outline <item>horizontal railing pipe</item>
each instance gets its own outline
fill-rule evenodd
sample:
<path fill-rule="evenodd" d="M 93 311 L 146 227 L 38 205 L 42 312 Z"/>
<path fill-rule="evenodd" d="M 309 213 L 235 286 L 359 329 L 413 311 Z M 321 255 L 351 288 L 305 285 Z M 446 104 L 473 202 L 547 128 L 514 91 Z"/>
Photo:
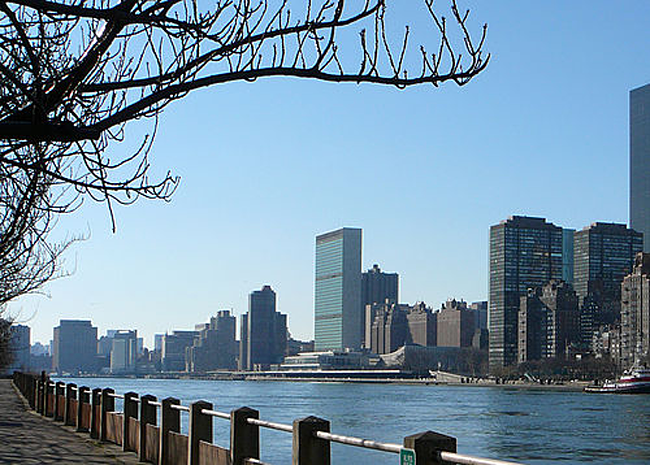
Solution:
<path fill-rule="evenodd" d="M 399 454 L 403 447 L 399 444 L 385 443 L 359 438 L 335 434 L 322 431 L 317 431 L 313 434 L 318 438 L 329 441 L 364 448 L 377 450 Z"/>
<path fill-rule="evenodd" d="M 204 409 L 200 412 L 202 413 L 206 415 L 207 415 L 224 419 L 229 420 L 230 420 L 231 416 L 229 413 L 222 412 L 216 411 L 214 410 Z"/>
<path fill-rule="evenodd" d="M 440 461 L 452 464 L 469 465 L 523 465 L 517 462 L 507 461 L 477 457 L 448 452 L 439 452 Z"/>
<path fill-rule="evenodd" d="M 191 411 L 189 407 L 178 404 L 174 404 L 170 406 L 173 409 L 181 411 L 187 412 Z"/>
<path fill-rule="evenodd" d="M 252 425 L 254 425 L 276 430 L 288 432 L 292 432 L 293 430 L 291 425 L 284 424 L 266 421 L 253 418 L 247 418 L 247 422 Z"/>

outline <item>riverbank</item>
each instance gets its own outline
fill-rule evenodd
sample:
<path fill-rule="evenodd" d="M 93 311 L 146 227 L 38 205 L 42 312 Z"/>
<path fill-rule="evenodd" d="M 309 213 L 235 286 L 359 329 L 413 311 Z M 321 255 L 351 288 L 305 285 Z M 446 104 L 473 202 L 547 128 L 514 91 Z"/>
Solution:
<path fill-rule="evenodd" d="M 72 427 L 64 427 L 31 411 L 24 397 L 14 389 L 10 379 L 0 379 L 0 462 L 5 463 L 36 464 L 89 464 L 93 465 L 114 464 L 123 464 L 134 465 L 139 463 L 135 454 L 122 452 L 120 448 L 107 444 L 102 444 L 76 433 Z"/>
<path fill-rule="evenodd" d="M 436 377 L 422 378 L 401 378 L 363 377 L 355 376 L 358 372 L 338 372 L 336 376 L 303 376 L 298 372 L 274 372 L 270 373 L 260 372 L 235 372 L 231 373 L 217 373 L 196 375 L 185 373 L 152 374 L 139 376 L 117 376 L 103 375 L 79 376 L 83 378 L 148 379 L 166 379 L 220 381 L 249 381 L 258 382 L 262 381 L 281 382 L 337 383 L 385 384 L 463 387 L 514 389 L 549 391 L 564 391 L 580 392 L 591 383 L 585 381 L 570 381 L 559 384 L 547 384 L 519 381 L 504 381 L 498 382 L 493 379 L 472 378 L 464 377 L 450 373 L 438 372 Z M 66 379 L 66 377 L 59 377 L 55 378 Z"/>

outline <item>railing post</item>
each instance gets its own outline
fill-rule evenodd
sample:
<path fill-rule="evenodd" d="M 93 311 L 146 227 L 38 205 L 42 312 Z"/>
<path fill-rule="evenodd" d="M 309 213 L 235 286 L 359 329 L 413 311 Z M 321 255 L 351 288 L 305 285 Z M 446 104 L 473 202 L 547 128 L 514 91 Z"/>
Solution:
<path fill-rule="evenodd" d="M 46 388 L 46 384 L 48 380 L 46 373 L 42 370 L 39 380 L 39 404 L 38 413 L 44 416 L 45 414 L 45 408 L 47 404 L 46 393 L 47 392 Z"/>
<path fill-rule="evenodd" d="M 36 394 L 35 392 L 36 405 L 35 409 L 37 413 L 42 414 L 42 382 L 39 377 L 36 380 Z"/>
<path fill-rule="evenodd" d="M 113 412 L 115 403 L 112 394 L 114 394 L 114 390 L 111 388 L 104 388 L 101 393 L 101 410 L 100 433 L 100 441 L 107 441 L 107 416 L 108 412 Z"/>
<path fill-rule="evenodd" d="M 138 394 L 133 392 L 124 393 L 123 414 L 123 425 L 122 448 L 123 451 L 128 451 L 129 438 L 130 432 L 130 418 L 138 419 L 138 402 L 137 404 Z"/>
<path fill-rule="evenodd" d="M 45 410 L 45 417 L 53 417 L 55 413 L 56 409 L 56 397 L 55 384 L 49 380 L 46 381 L 45 396 L 45 403 L 46 401 Z M 49 404 L 49 397 L 51 393 L 54 399 L 52 412 L 50 411 Z"/>
<path fill-rule="evenodd" d="M 72 383 L 66 384 L 65 395 L 65 404 L 64 421 L 64 425 L 74 425 L 76 418 L 72 418 L 72 400 L 76 398 L 76 384 Z"/>
<path fill-rule="evenodd" d="M 139 461 L 144 462 L 146 458 L 147 430 L 147 424 L 156 425 L 157 421 L 157 415 L 156 406 L 150 403 L 156 401 L 156 397 L 151 395 L 143 395 L 140 400 L 140 426 L 139 449 Z"/>
<path fill-rule="evenodd" d="M 180 412 L 177 410 L 172 408 L 172 405 L 180 405 L 180 400 L 171 397 L 162 400 L 160 433 L 159 444 L 159 465 L 165 465 L 168 463 L 169 449 L 169 432 L 180 432 Z"/>
<path fill-rule="evenodd" d="M 61 381 L 56 382 L 54 389 L 54 406 L 53 419 L 56 421 L 63 421 L 64 417 L 64 412 L 60 411 L 59 397 L 65 395 L 65 383 Z"/>
<path fill-rule="evenodd" d="M 260 455 L 259 430 L 259 426 L 249 424 L 246 419 L 250 418 L 259 419 L 259 411 L 247 407 L 243 407 L 238 409 L 231 411 L 231 438 L 230 443 L 231 465 L 244 465 L 244 459 L 249 458 L 259 459 Z"/>
<path fill-rule="evenodd" d="M 78 432 L 87 431 L 87 429 L 83 427 L 83 405 L 87 403 L 90 407 L 90 391 L 89 387 L 83 386 L 78 388 L 77 404 L 77 408 L 76 429 Z"/>
<path fill-rule="evenodd" d="M 91 393 L 91 409 L 90 432 L 90 437 L 94 439 L 99 439 L 100 435 L 101 423 L 101 394 L 102 390 L 99 388 L 94 388 Z M 98 415 L 100 424 L 98 429 Z"/>
<path fill-rule="evenodd" d="M 34 376 L 30 375 L 27 380 L 27 381 L 29 388 L 29 403 L 32 410 L 36 409 L 36 404 L 37 400 L 36 393 L 36 382 L 37 378 Z"/>
<path fill-rule="evenodd" d="M 316 431 L 330 432 L 330 425 L 329 421 L 312 416 L 306 418 L 294 420 L 293 425 L 293 440 L 292 465 L 330 465 L 330 442 L 315 436 Z"/>
<path fill-rule="evenodd" d="M 212 417 L 202 413 L 202 409 L 212 410 L 213 404 L 203 401 L 198 401 L 190 404 L 189 421 L 188 458 L 188 465 L 199 465 L 199 442 L 202 441 L 212 443 L 212 437 L 213 433 L 212 424 Z"/>
<path fill-rule="evenodd" d="M 443 451 L 456 453 L 457 449 L 457 443 L 456 438 L 431 431 L 419 433 L 405 437 L 403 443 L 404 447 L 415 450 L 416 458 L 416 465 L 428 465 L 445 463 L 440 458 L 439 453 Z"/>

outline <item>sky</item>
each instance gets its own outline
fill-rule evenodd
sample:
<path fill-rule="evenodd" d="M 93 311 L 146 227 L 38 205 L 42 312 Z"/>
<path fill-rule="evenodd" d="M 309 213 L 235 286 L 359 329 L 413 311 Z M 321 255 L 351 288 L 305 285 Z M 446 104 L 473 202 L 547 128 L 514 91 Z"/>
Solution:
<path fill-rule="evenodd" d="M 105 206 L 87 202 L 76 214 L 60 219 L 56 235 L 85 235 L 67 254 L 65 266 L 71 275 L 46 285 L 46 295 L 26 296 L 10 304 L 9 311 L 32 329 L 32 342 L 48 343 L 60 319 L 91 319 L 101 336 L 109 329 L 136 329 L 151 348 L 154 334 L 194 327 L 221 309 L 232 309 L 236 317 L 247 311 L 249 293 L 269 283 L 277 293 L 277 310 L 287 314 L 290 333 L 301 340 L 313 338 L 315 235 L 345 226 L 363 228 L 363 270 L 379 264 L 383 270 L 400 274 L 400 300 L 405 303 L 424 301 L 435 309 L 449 297 L 471 301 L 488 299 L 488 228 L 514 214 L 541 216 L 560 226 L 580 229 L 595 221 L 628 222 L 628 91 L 649 82 L 650 2 L 562 1 L 529 2 L 460 0 L 460 6 L 471 8 L 474 31 L 485 21 L 489 25 L 486 49 L 493 55 L 487 70 L 466 86 L 424 86 L 405 89 L 276 78 L 218 86 L 192 94 L 166 109 L 152 154 L 154 174 L 170 170 L 183 180 L 171 203 L 144 201 L 116 210 L 117 231 L 114 235 Z M 411 7 L 395 3 L 394 20 L 426 27 Z"/>

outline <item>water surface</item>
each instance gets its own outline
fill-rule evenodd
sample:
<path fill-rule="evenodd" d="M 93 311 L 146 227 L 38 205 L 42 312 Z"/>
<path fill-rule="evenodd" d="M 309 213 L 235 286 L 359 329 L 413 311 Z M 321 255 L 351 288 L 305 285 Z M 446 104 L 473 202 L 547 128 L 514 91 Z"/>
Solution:
<path fill-rule="evenodd" d="M 404 436 L 430 430 L 457 437 L 458 452 L 486 457 L 515 460 L 533 464 L 570 463 L 650 464 L 650 395 L 609 395 L 574 392 L 540 391 L 498 387 L 460 387 L 381 384 L 176 380 L 97 378 L 73 379 L 67 378 L 63 380 L 91 387 L 112 387 L 119 393 L 133 391 L 141 394 L 152 394 L 160 398 L 177 397 L 186 405 L 197 400 L 212 402 L 217 410 L 228 411 L 245 405 L 260 411 L 260 418 L 271 421 L 289 423 L 298 418 L 313 415 L 330 420 L 331 432 L 387 442 L 402 443 Z M 291 464 L 291 434 L 261 428 L 262 460 L 278 465 Z M 396 464 L 400 461 L 396 455 L 334 444 L 332 450 L 332 464 Z M 227 447 L 229 439 L 229 425 L 227 421 L 214 418 L 215 443 Z"/>

